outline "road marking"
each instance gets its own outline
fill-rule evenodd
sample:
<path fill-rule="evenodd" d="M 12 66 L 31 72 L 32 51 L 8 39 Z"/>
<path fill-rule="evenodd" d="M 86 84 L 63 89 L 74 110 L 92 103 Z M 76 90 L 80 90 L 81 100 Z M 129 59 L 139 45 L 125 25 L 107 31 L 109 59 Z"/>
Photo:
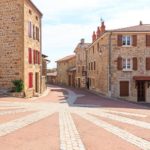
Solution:
<path fill-rule="evenodd" d="M 48 111 L 44 110 L 46 111 L 40 111 L 29 115 L 15 120 L 5 123 L 0 125 L 0 136 L 4 136 L 10 133 L 26 126 L 36 122 L 53 114 L 55 112 L 53 111 Z"/>
<path fill-rule="evenodd" d="M 100 127 L 118 136 L 128 142 L 131 143 L 144 150 L 150 150 L 150 142 L 145 140 L 130 133 L 124 130 L 112 125 L 107 123 L 107 122 L 97 119 L 97 118 L 87 114 L 81 113 L 77 113 L 78 115 L 87 120 L 91 122 L 99 127 Z"/>
<path fill-rule="evenodd" d="M 119 111 L 108 110 L 106 109 L 107 110 L 103 110 L 101 111 L 108 112 L 117 114 L 121 114 L 129 116 L 142 117 L 144 118 L 148 116 L 147 115 L 139 114 L 131 113 Z"/>
<path fill-rule="evenodd" d="M 78 132 L 71 116 L 69 112 L 63 111 L 62 110 L 59 114 L 59 118 L 60 134 L 60 150 L 85 150 L 84 146 L 81 140 L 80 136 Z"/>
<path fill-rule="evenodd" d="M 120 116 L 107 113 L 100 111 L 102 112 L 95 111 L 93 111 L 89 113 L 102 117 L 117 121 L 124 123 L 125 123 L 137 126 L 142 128 L 149 129 L 150 129 L 150 123 L 145 122 L 132 119 Z"/>

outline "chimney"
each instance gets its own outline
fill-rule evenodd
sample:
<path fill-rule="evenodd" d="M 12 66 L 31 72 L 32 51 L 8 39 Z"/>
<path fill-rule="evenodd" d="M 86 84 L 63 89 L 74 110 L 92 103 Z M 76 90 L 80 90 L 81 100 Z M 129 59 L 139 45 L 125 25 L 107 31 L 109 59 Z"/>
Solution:
<path fill-rule="evenodd" d="M 105 31 L 105 25 L 103 20 L 101 23 L 101 32 L 104 33 Z"/>
<path fill-rule="evenodd" d="M 84 44 L 85 41 L 84 38 L 82 38 L 80 43 L 83 44 Z"/>
<path fill-rule="evenodd" d="M 96 36 L 95 31 L 93 31 L 92 40 L 93 43 L 96 39 Z"/>
<path fill-rule="evenodd" d="M 143 25 L 142 21 L 141 20 L 139 25 Z"/>
<path fill-rule="evenodd" d="M 100 29 L 101 28 L 97 27 L 97 38 L 99 38 L 101 33 L 100 34 Z"/>

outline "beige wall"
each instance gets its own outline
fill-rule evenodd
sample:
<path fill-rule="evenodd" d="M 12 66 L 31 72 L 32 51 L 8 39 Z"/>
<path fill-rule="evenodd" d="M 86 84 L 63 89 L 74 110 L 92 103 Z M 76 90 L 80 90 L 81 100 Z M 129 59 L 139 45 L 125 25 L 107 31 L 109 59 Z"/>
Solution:
<path fill-rule="evenodd" d="M 90 78 L 91 82 L 90 89 L 97 92 L 101 93 L 105 95 L 108 95 L 108 35 L 107 35 L 102 38 L 101 38 L 93 43 L 88 50 L 88 78 Z M 96 61 L 96 69 L 94 70 L 89 70 L 89 63 Z M 100 54 L 98 48 L 97 50 L 97 45 L 99 42 L 99 47 L 101 47 L 101 52 L 102 50 L 101 56 Z M 93 45 L 94 47 L 94 52 L 93 49 Z"/>
<path fill-rule="evenodd" d="M 135 80 L 133 80 L 133 76 L 148 76 L 150 75 L 150 71 L 147 71 L 145 65 L 145 59 L 146 57 L 150 57 L 150 50 L 147 46 L 146 48 L 146 33 L 122 33 L 120 34 L 127 35 L 132 35 L 136 34 L 137 36 L 137 46 L 135 47 L 132 46 L 128 47 L 118 47 L 117 44 L 117 33 L 113 33 L 112 38 L 112 61 L 111 65 L 112 69 L 112 96 L 116 97 L 120 97 L 120 89 L 119 82 L 122 81 L 129 81 L 129 86 L 130 90 L 129 91 L 130 96 L 128 97 L 121 97 L 128 100 L 135 101 L 137 101 L 137 89 L 135 84 Z M 138 70 L 136 71 L 118 71 L 117 68 L 117 61 L 116 61 L 119 56 L 120 56 L 123 58 L 130 58 L 137 57 L 138 61 Z M 146 85 L 146 90 L 147 96 L 146 100 L 150 102 L 150 98 L 148 96 L 149 90 Z"/>
<path fill-rule="evenodd" d="M 79 87 L 78 83 L 78 79 L 80 79 L 80 86 L 81 88 L 85 88 L 86 86 L 86 76 L 83 76 L 82 74 L 82 70 L 83 72 L 82 68 L 84 65 L 84 71 L 87 71 L 87 53 L 86 55 L 87 51 L 87 47 L 83 44 L 85 43 L 81 44 L 81 47 L 80 45 L 76 48 L 75 52 L 76 56 L 76 86 Z"/>
<path fill-rule="evenodd" d="M 67 85 L 68 85 L 68 72 L 67 72 L 69 68 L 74 67 L 76 62 L 76 57 L 74 57 L 71 59 L 59 62 L 57 62 L 57 70 L 58 84 Z"/>
<path fill-rule="evenodd" d="M 11 88 L 12 86 L 12 82 L 10 81 L 17 79 L 23 79 L 23 22 L 23 1 L 21 0 L 1 0 L 0 3 L 0 19 L 1 17 L 0 24 L 0 88 Z"/>
<path fill-rule="evenodd" d="M 35 91 L 36 82 L 35 80 L 35 74 L 38 73 L 38 79 L 37 83 L 38 87 L 38 93 L 40 93 L 41 87 L 41 73 L 40 68 L 41 70 L 41 65 L 32 63 L 33 64 L 29 64 L 28 59 L 28 48 L 31 48 L 33 50 L 41 51 L 41 38 L 39 41 L 29 37 L 28 34 L 28 21 L 31 21 L 32 23 L 32 25 L 34 25 L 40 29 L 41 27 L 41 18 L 40 14 L 36 11 L 28 1 L 29 0 L 25 0 L 24 7 L 24 59 L 25 57 L 24 64 L 24 71 L 25 71 L 24 75 L 25 89 L 27 95 L 29 93 L 27 92 L 33 90 L 33 95 Z M 28 76 L 29 72 L 32 72 L 33 74 L 33 88 L 31 89 L 30 90 L 28 86 L 29 82 Z M 29 10 L 31 10 L 32 14 L 29 13 Z M 36 18 L 37 16 L 38 20 Z"/>

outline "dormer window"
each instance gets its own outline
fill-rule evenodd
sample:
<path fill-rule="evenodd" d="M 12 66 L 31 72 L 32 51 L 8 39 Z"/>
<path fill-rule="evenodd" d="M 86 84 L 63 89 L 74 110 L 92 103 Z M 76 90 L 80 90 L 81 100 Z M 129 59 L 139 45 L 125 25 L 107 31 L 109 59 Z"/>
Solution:
<path fill-rule="evenodd" d="M 132 45 L 132 37 L 130 36 L 122 36 L 122 45 L 124 46 L 128 46 Z"/>

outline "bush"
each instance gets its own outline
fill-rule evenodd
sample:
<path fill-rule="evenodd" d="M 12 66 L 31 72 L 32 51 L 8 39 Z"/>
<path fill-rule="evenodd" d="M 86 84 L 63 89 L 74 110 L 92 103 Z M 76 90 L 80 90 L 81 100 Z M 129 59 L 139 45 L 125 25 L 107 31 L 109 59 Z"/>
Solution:
<path fill-rule="evenodd" d="M 22 92 L 23 88 L 24 88 L 24 84 L 22 80 L 15 80 L 11 82 L 13 83 L 15 87 L 13 88 L 15 88 L 15 92 Z"/>

